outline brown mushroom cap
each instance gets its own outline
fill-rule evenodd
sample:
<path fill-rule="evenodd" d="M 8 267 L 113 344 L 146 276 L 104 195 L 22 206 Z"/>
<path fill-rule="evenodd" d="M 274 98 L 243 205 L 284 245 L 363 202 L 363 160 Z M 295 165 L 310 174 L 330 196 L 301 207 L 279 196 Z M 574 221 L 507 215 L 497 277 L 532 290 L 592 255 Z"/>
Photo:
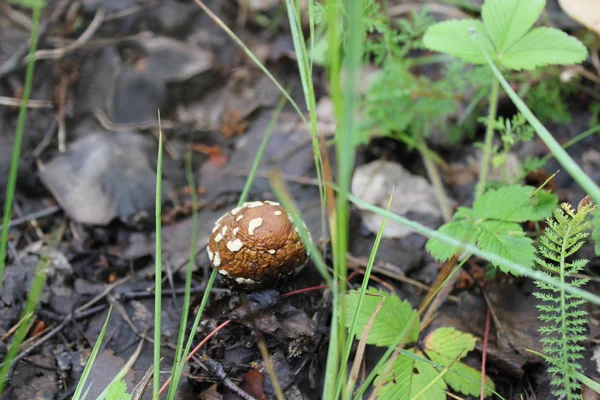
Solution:
<path fill-rule="evenodd" d="M 241 207 L 237 207 L 223 215 L 215 224 L 208 242 L 207 251 L 212 264 L 225 279 L 228 283 L 246 288 L 259 288 L 274 284 L 308 262 L 308 253 L 302 243 L 288 213 L 278 203 L 269 201 L 244 202 Z"/>

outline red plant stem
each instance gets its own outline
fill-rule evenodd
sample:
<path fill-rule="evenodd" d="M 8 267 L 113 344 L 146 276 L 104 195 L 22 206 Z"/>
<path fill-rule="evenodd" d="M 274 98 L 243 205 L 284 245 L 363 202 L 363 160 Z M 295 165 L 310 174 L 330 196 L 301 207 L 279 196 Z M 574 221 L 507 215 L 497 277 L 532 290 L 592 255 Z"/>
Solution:
<path fill-rule="evenodd" d="M 329 287 L 329 285 L 322 285 L 318 286 L 311 287 L 295 290 L 281 295 L 284 297 L 286 297 L 294 295 L 322 289 L 325 289 Z"/>
<path fill-rule="evenodd" d="M 296 290 L 283 294 L 281 295 L 285 297 L 286 297 L 290 296 L 307 292 L 314 291 L 322 289 L 325 289 L 329 287 L 329 285 L 322 285 L 318 286 L 310 287 Z M 347 278 L 347 281 L 349 281 L 360 272 L 356 270 L 350 274 Z"/>
<path fill-rule="evenodd" d="M 198 350 L 205 344 L 218 332 L 233 321 L 227 320 L 221 324 L 210 333 L 194 348 L 186 358 L 187 363 Z M 159 395 L 167 388 L 171 380 L 171 376 L 168 379 L 159 391 Z"/>
<path fill-rule="evenodd" d="M 490 316 L 491 314 L 489 306 L 487 309 L 486 322 L 484 336 L 484 341 L 482 351 L 482 358 L 481 379 L 481 383 L 480 400 L 484 400 L 485 371 L 486 369 L 486 358 L 488 343 L 490 324 Z"/>

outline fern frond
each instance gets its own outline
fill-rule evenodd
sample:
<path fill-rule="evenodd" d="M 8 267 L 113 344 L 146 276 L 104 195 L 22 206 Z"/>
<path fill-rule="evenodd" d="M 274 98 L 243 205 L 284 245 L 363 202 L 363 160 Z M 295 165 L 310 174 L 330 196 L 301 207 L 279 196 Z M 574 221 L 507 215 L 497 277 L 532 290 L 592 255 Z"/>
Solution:
<path fill-rule="evenodd" d="M 549 365 L 548 372 L 554 376 L 550 384 L 556 387 L 555 395 L 563 396 L 568 400 L 576 400 L 581 386 L 575 376 L 582 368 L 579 362 L 583 357 L 584 347 L 578 344 L 586 339 L 587 313 L 583 308 L 586 301 L 575 295 L 567 293 L 561 288 L 539 281 L 534 282 L 541 291 L 532 293 L 541 302 L 536 306 L 539 312 L 538 317 L 544 324 L 537 329 L 542 336 L 540 340 Z M 546 218 L 547 227 L 539 241 L 537 262 L 541 273 L 547 276 L 556 275 L 562 283 L 568 283 L 576 288 L 587 284 L 588 278 L 575 278 L 571 276 L 582 271 L 589 261 L 585 259 L 566 260 L 581 248 L 589 235 L 587 231 L 589 224 L 585 217 L 596 207 L 590 200 L 580 202 L 576 212 L 569 203 L 563 203 L 553 212 L 553 218 Z"/>

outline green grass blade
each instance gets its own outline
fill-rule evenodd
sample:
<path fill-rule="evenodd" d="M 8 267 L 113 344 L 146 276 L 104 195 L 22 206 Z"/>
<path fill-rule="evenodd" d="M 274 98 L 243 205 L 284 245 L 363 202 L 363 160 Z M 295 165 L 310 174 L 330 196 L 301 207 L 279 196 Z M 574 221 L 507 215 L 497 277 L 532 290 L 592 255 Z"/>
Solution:
<path fill-rule="evenodd" d="M 387 221 L 387 217 L 384 217 L 374 243 L 367 265 L 361 286 L 358 300 L 349 331 L 342 360 L 343 364 L 347 364 L 352 347 L 352 342 L 354 338 L 358 319 L 362 306 L 364 298 L 369 282 L 370 277 L 377 253 Z M 335 398 L 339 397 L 342 387 L 342 380 L 346 378 L 340 374 L 337 384 Z M 350 384 L 345 391 L 350 394 L 351 394 L 354 389 L 355 382 L 350 382 Z M 387 211 L 389 212 L 392 202 L 392 197 L 391 195 L 387 207 Z"/>
<path fill-rule="evenodd" d="M 531 111 L 512 88 L 486 53 L 482 48 L 482 52 L 494 74 L 507 94 L 511 99 L 517 108 L 525 117 L 529 123 L 534 129 L 540 138 L 549 149 L 557 160 L 571 176 L 593 199 L 596 203 L 600 204 L 600 188 L 582 169 L 569 155 Z"/>
<path fill-rule="evenodd" d="M 0 369 L 0 397 L 4 391 L 8 376 L 12 366 L 12 362 L 18 351 L 29 329 L 36 308 L 45 285 L 47 271 L 52 261 L 48 249 L 55 249 L 60 241 L 64 232 L 64 223 L 50 240 L 47 245 L 47 249 L 43 250 L 41 257 L 36 267 L 36 271 L 31 284 L 23 311 L 22 311 L 20 323 L 15 333 L 9 349 Z"/>
<path fill-rule="evenodd" d="M 361 73 L 365 28 L 364 30 L 363 12 L 364 8 L 362 0 L 344 2 L 346 19 L 342 26 L 346 28 L 343 46 L 343 59 L 340 55 L 342 31 L 339 27 L 338 21 L 339 15 L 336 9 L 342 3 L 329 0 L 326 11 L 331 53 L 329 61 L 331 96 L 334 105 L 336 124 L 339 128 L 336 133 L 336 155 L 339 190 L 337 194 L 335 228 L 332 233 L 332 241 L 335 273 L 340 279 L 334 287 L 334 307 L 339 307 L 339 319 L 332 321 L 339 326 L 336 332 L 339 336 L 331 336 L 326 369 L 326 375 L 323 393 L 323 398 L 334 398 L 336 391 L 336 381 L 334 377 L 340 376 L 345 377 L 347 365 L 342 362 L 340 355 L 345 353 L 345 322 L 344 297 L 346 289 L 348 239 L 349 207 L 348 197 L 354 163 L 356 138 L 358 134 L 358 113 L 360 94 L 359 84 Z M 342 382 L 342 395 L 345 391 L 345 378 Z M 339 292 L 335 289 L 339 283 Z M 342 83 L 342 69 L 344 74 Z"/>
<path fill-rule="evenodd" d="M 9 173 L 6 190 L 2 224 L 0 236 L 0 293 L 2 290 L 4 266 L 5 266 L 8 242 L 9 225 L 11 217 L 17 178 L 18 167 L 21 151 L 25 120 L 27 112 L 27 106 L 30 97 L 35 66 L 35 60 L 33 56 L 37 48 L 39 24 L 41 15 L 42 5 L 38 5 L 38 7 L 33 7 L 32 26 L 29 53 L 29 59 L 26 71 L 24 88 L 17 123 Z"/>
<path fill-rule="evenodd" d="M 286 6 L 288 13 L 288 18 L 293 42 L 305 100 L 310 116 L 310 131 L 312 142 L 312 147 L 316 173 L 319 184 L 319 193 L 321 208 L 321 226 L 322 234 L 325 234 L 326 228 L 326 190 L 323 178 L 323 162 L 319 143 L 315 92 L 312 77 L 311 63 L 308 51 L 305 44 L 303 33 L 301 20 L 299 14 L 300 5 L 297 0 L 295 6 L 292 0 L 286 0 Z"/>
<path fill-rule="evenodd" d="M 160 113 L 158 113 L 159 127 L 159 141 L 158 146 L 155 199 L 155 276 L 154 333 L 153 359 L 154 364 L 153 385 L 153 398 L 157 399 L 160 386 L 160 365 L 161 343 L 161 331 L 162 287 L 162 249 L 161 220 L 162 190 L 163 134 L 160 125 Z"/>
<path fill-rule="evenodd" d="M 192 168 L 192 151 L 188 150 L 186 154 L 186 179 L 190 189 L 192 205 L 192 238 L 188 266 L 186 274 L 184 300 L 182 310 L 182 315 L 175 354 L 176 358 L 172 368 L 172 378 L 167 395 L 167 399 L 174 398 L 181 376 L 177 374 L 177 367 L 183 362 L 185 362 L 186 354 L 184 353 L 185 333 L 188 320 L 192 275 L 193 269 L 195 262 L 198 238 L 198 199 L 195 181 Z"/>
<path fill-rule="evenodd" d="M 580 372 L 575 372 L 575 375 L 580 382 L 584 384 L 597 393 L 600 394 L 600 383 L 596 382 Z"/>
<path fill-rule="evenodd" d="M 243 42 L 236 36 L 234 32 L 230 29 L 200 0 L 193 0 L 198 5 L 215 21 L 223 31 L 225 31 L 245 53 L 265 74 L 276 86 L 287 99 L 296 111 L 304 123 L 308 126 L 308 122 L 297 104 L 289 94 L 285 90 L 283 87 L 268 70 Z"/>
<path fill-rule="evenodd" d="M 363 208 L 383 216 L 387 216 L 392 220 L 402 224 L 427 237 L 437 239 L 444 242 L 449 245 L 459 247 L 464 251 L 496 263 L 503 264 L 513 272 L 522 275 L 527 276 L 532 279 L 539 280 L 578 296 L 596 304 L 600 304 L 600 297 L 589 292 L 548 277 L 535 270 L 523 266 L 492 253 L 483 250 L 471 244 L 462 242 L 454 238 L 398 215 L 392 213 L 371 204 L 357 197 L 350 195 L 349 197 L 352 202 Z"/>
<path fill-rule="evenodd" d="M 89 386 L 83 398 L 81 395 L 83 391 L 85 385 L 98 353 L 107 329 L 112 310 L 112 304 L 109 309 L 103 326 L 99 336 L 92 350 L 90 357 L 87 362 L 81 377 L 79 381 L 72 399 L 77 400 L 84 399 L 90 389 Z"/>

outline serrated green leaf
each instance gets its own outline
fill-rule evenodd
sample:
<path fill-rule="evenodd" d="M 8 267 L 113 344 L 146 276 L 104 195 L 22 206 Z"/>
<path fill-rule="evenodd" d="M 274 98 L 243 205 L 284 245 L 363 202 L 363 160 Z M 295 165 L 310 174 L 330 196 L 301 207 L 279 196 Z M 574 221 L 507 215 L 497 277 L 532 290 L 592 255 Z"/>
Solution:
<path fill-rule="evenodd" d="M 492 43 L 485 33 L 485 29 L 480 21 L 472 19 L 466 19 L 462 20 L 451 20 L 438 23 L 428 28 L 423 37 L 423 44 L 428 48 L 432 50 L 447 53 L 459 58 L 463 61 L 475 64 L 486 64 L 485 57 L 481 51 L 479 43 L 470 36 L 469 30 L 474 28 L 483 44 L 483 47 L 491 58 L 496 58 L 496 54 Z"/>
<path fill-rule="evenodd" d="M 445 367 L 452 365 L 449 370 L 444 376 L 445 382 L 453 389 L 461 393 L 474 396 L 479 396 L 481 389 L 481 373 L 475 369 L 461 362 L 457 361 L 453 363 L 453 361 L 462 359 L 468 352 L 473 350 L 475 346 L 476 338 L 468 333 L 462 332 L 451 327 L 444 327 L 436 330 L 429 334 L 425 339 L 424 343 L 427 356 L 435 363 Z M 490 396 L 495 388 L 493 381 L 486 375 L 485 380 L 486 387 L 484 390 L 485 397 Z"/>
<path fill-rule="evenodd" d="M 385 378 L 386 383 L 382 388 L 378 396 L 378 400 L 412 399 L 435 380 L 439 374 L 435 367 L 427 363 L 408 356 L 401 353 L 394 362 L 390 373 Z M 443 400 L 446 398 L 445 391 L 447 386 L 443 379 L 439 379 L 419 396 L 419 400 Z M 381 378 L 379 375 L 375 382 L 376 385 L 380 382 Z M 424 356 L 421 352 L 415 354 L 422 357 Z M 415 353 L 415 349 L 410 349 L 409 352 Z"/>
<path fill-rule="evenodd" d="M 443 225 L 437 230 L 440 232 L 463 242 L 472 244 L 476 242 L 477 236 L 477 228 L 468 220 L 451 221 Z M 440 240 L 432 238 L 427 241 L 425 248 L 438 261 L 446 261 L 460 250 L 460 246 L 450 246 Z"/>
<path fill-rule="evenodd" d="M 390 294 L 382 290 L 369 288 L 366 293 L 363 302 L 362 307 L 358 315 L 356 327 L 356 338 L 359 339 L 366 326 L 379 304 L 382 298 L 385 298 L 385 302 L 379 311 L 372 326 L 367 339 L 367 343 L 379 346 L 387 346 L 392 345 L 408 324 L 411 319 L 417 315 L 409 302 L 401 300 L 398 296 Z M 353 315 L 357 306 L 359 293 L 353 291 L 344 296 L 347 315 Z M 407 343 L 415 342 L 418 338 L 419 325 L 417 322 L 411 331 L 408 335 Z M 351 322 L 349 318 L 345 320 L 347 329 L 350 327 Z"/>
<path fill-rule="evenodd" d="M 106 400 L 132 400 L 132 395 L 127 392 L 127 386 L 124 380 L 121 379 L 113 382 L 108 388 L 106 395 Z"/>
<path fill-rule="evenodd" d="M 500 56 L 511 46 L 527 33 L 539 17 L 545 5 L 545 0 L 486 0 L 482 8 L 482 15 L 483 23 L 494 45 L 497 52 Z"/>
<path fill-rule="evenodd" d="M 445 382 L 454 390 L 463 394 L 480 397 L 481 389 L 481 372 L 462 362 L 456 362 L 444 376 Z M 486 375 L 484 382 L 485 386 L 484 391 L 484 397 L 490 397 L 495 389 L 495 385 L 491 378 Z M 436 360 L 432 358 L 432 361 L 437 362 Z"/>
<path fill-rule="evenodd" d="M 548 191 L 544 190 L 539 190 L 536 194 L 531 203 L 531 207 L 532 215 L 530 218 L 531 221 L 540 221 L 551 216 L 554 210 L 558 205 L 558 197 L 554 194 Z"/>
<path fill-rule="evenodd" d="M 474 349 L 476 341 L 474 336 L 451 327 L 442 327 L 428 334 L 424 341 L 425 349 L 426 352 L 429 356 L 429 352 L 434 352 L 446 358 L 448 360 L 443 363 L 439 362 L 438 364 L 445 366 L 449 365 L 456 358 L 461 359 L 470 351 Z"/>
<path fill-rule="evenodd" d="M 528 33 L 501 56 L 501 61 L 504 66 L 516 70 L 531 70 L 541 66 L 577 64 L 585 60 L 588 54 L 586 47 L 577 39 L 558 29 L 545 27 L 541 27 L 533 30 Z"/>
<path fill-rule="evenodd" d="M 512 222 L 485 221 L 480 225 L 482 232 L 479 237 L 477 244 L 482 250 L 496 254 L 508 260 L 519 264 L 525 267 L 533 267 L 536 256 L 536 250 L 531 239 L 526 236 L 520 225 Z M 496 267 L 500 267 L 505 272 L 510 272 L 516 274 L 503 264 L 499 264 L 493 263 Z"/>
<path fill-rule="evenodd" d="M 495 189 L 490 189 L 474 203 L 473 210 L 477 218 L 488 220 L 493 219 L 501 221 L 517 222 L 532 221 L 537 221 L 549 216 L 554 208 L 555 203 L 545 194 L 540 197 L 536 194 L 534 198 L 529 198 L 535 189 L 531 186 L 511 185 Z M 554 207 L 549 208 L 550 204 Z"/>

